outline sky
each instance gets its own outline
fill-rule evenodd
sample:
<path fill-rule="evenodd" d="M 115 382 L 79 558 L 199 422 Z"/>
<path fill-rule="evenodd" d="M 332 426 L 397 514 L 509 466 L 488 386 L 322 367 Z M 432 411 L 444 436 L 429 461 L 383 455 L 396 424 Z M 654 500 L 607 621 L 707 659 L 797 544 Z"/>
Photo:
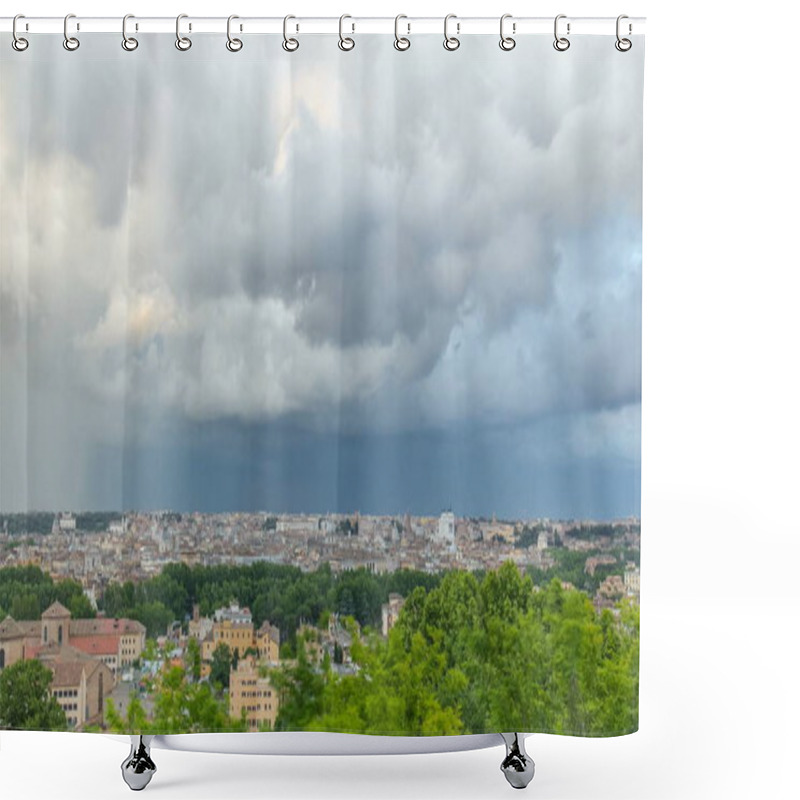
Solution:
<path fill-rule="evenodd" d="M 569 52 L 557 53 L 548 37 L 526 37 L 508 54 L 489 36 L 470 36 L 451 54 L 436 36 L 420 36 L 401 54 L 386 36 L 359 36 L 354 51 L 342 54 L 331 36 L 304 36 L 298 52 L 287 54 L 274 36 L 247 37 L 241 53 L 228 53 L 222 36 L 198 36 L 189 52 L 177 52 L 172 35 L 147 35 L 133 54 L 121 49 L 117 35 L 91 34 L 73 54 L 62 49 L 60 36 L 39 35 L 24 55 L 3 47 L 0 69 L 0 511 L 161 509 L 435 514 L 449 507 L 458 515 L 605 519 L 639 514 L 641 402 L 641 184 L 643 47 L 620 55 L 610 37 L 574 36 Z"/>

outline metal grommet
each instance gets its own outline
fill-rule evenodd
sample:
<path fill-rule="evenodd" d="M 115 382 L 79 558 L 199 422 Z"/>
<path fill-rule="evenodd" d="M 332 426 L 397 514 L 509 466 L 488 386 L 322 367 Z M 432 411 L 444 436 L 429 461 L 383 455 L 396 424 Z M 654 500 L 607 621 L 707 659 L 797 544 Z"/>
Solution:
<path fill-rule="evenodd" d="M 18 52 L 23 52 L 28 48 L 29 44 L 28 40 L 26 38 L 20 37 L 17 31 L 17 20 L 26 18 L 20 14 L 15 16 L 14 16 L 12 24 L 12 48 Z"/>
<path fill-rule="evenodd" d="M 510 36 L 506 36 L 504 33 L 504 24 L 506 19 L 512 18 L 512 14 L 503 14 L 500 20 L 500 40 L 499 45 L 502 50 L 507 51 L 513 50 L 516 45 L 515 39 Z M 512 30 L 516 32 L 514 23 Z"/>
<path fill-rule="evenodd" d="M 288 21 L 296 18 L 292 15 L 288 15 L 284 18 L 283 29 L 283 38 L 284 40 L 282 44 L 283 49 L 288 52 L 295 52 L 299 47 L 299 42 L 297 38 L 293 38 L 288 37 Z"/>
<path fill-rule="evenodd" d="M 239 19 L 238 15 L 232 15 L 228 17 L 227 26 L 227 37 L 226 48 L 231 52 L 237 52 L 241 50 L 243 46 L 242 40 L 238 38 L 233 38 L 231 34 L 231 22 L 235 19 Z"/>
<path fill-rule="evenodd" d="M 570 41 L 565 37 L 559 36 L 558 25 L 560 19 L 567 19 L 566 15 L 560 14 L 555 17 L 554 26 L 554 35 L 555 39 L 553 47 L 560 52 L 563 52 L 569 49 L 570 45 Z M 567 26 L 567 34 L 570 34 L 570 24 L 568 21 Z"/>
<path fill-rule="evenodd" d="M 181 19 L 189 18 L 187 14 L 179 14 L 176 19 L 176 40 L 175 44 L 176 48 L 182 51 L 186 51 L 190 49 L 192 45 L 192 40 L 188 37 L 181 35 L 180 26 Z"/>
<path fill-rule="evenodd" d="M 122 41 L 121 46 L 127 51 L 131 52 L 137 49 L 139 44 L 137 39 L 133 37 L 129 37 L 127 34 L 127 20 L 135 17 L 131 14 L 128 14 L 123 17 L 122 28 Z"/>
<path fill-rule="evenodd" d="M 620 24 L 623 19 L 628 19 L 628 15 L 621 15 L 617 18 L 616 25 L 616 37 L 615 48 L 621 52 L 626 52 L 630 50 L 632 46 L 631 40 L 627 38 L 622 38 L 620 35 Z M 632 31 L 632 27 L 629 22 L 629 35 Z"/>
<path fill-rule="evenodd" d="M 68 29 L 68 20 L 77 16 L 74 14 L 67 14 L 64 19 L 64 37 L 63 46 L 67 51 L 76 51 L 80 45 L 80 41 L 75 37 L 69 36 Z"/>
<path fill-rule="evenodd" d="M 352 19 L 351 15 L 345 14 L 339 18 L 339 39 L 338 46 L 343 51 L 349 51 L 353 49 L 355 45 L 354 39 L 350 37 L 343 37 L 343 23 L 345 19 Z M 355 32 L 355 26 L 353 22 L 352 27 L 352 31 Z"/>
<path fill-rule="evenodd" d="M 406 37 L 400 37 L 399 32 L 399 23 L 400 19 L 407 19 L 406 15 L 402 14 L 395 17 L 395 37 L 394 46 L 397 51 L 405 51 L 409 49 L 411 45 L 410 39 Z M 407 24 L 408 33 L 410 34 L 410 23 Z"/>
<path fill-rule="evenodd" d="M 448 31 L 448 24 L 450 19 L 455 19 L 457 18 L 455 14 L 448 14 L 444 20 L 444 38 L 443 47 L 449 51 L 454 51 L 458 49 L 460 45 L 460 40 L 455 36 L 449 36 Z M 457 23 L 457 34 L 460 30 L 460 23 Z"/>

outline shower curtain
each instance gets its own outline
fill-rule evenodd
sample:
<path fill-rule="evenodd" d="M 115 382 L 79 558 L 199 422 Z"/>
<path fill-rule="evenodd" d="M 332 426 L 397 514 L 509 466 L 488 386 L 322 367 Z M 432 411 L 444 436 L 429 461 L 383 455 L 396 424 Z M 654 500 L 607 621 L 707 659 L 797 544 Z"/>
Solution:
<path fill-rule="evenodd" d="M 638 727 L 641 351 L 642 36 L 624 53 L 610 36 L 575 36 L 561 53 L 547 36 L 520 37 L 513 49 L 500 49 L 496 36 L 471 36 L 449 51 L 435 35 L 412 36 L 405 50 L 383 35 L 355 35 L 349 52 L 331 36 L 297 36 L 297 50 L 284 49 L 280 36 L 243 36 L 240 49 L 228 49 L 224 35 L 195 36 L 184 51 L 169 34 L 140 35 L 136 49 L 120 48 L 120 35 L 85 33 L 71 52 L 60 34 L 31 35 L 27 50 L 0 47 L 0 728 L 169 733 L 283 730 L 418 735 L 527 731 L 599 736 L 629 733 Z"/>

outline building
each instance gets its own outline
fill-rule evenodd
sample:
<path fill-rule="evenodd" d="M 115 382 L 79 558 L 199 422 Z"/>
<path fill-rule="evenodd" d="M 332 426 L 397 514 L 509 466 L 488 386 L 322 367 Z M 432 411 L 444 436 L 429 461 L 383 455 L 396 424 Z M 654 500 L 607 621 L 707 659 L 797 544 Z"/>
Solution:
<path fill-rule="evenodd" d="M 388 603 L 382 605 L 382 635 L 387 638 L 389 632 L 396 622 L 399 617 L 401 611 L 404 604 L 404 598 L 400 595 L 395 593 L 391 593 L 388 599 Z"/>
<path fill-rule="evenodd" d="M 52 643 L 39 649 L 36 658 L 53 672 L 50 694 L 55 697 L 65 713 L 69 727 L 80 730 L 89 725 L 103 724 L 105 699 L 112 692 L 115 682 L 110 670 L 103 662 L 89 656 L 69 645 L 60 646 Z"/>
<path fill-rule="evenodd" d="M 598 586 L 594 601 L 595 608 L 613 608 L 616 601 L 620 599 L 625 593 L 625 584 L 623 583 L 621 575 L 610 575 Z"/>
<path fill-rule="evenodd" d="M 340 621 L 338 614 L 333 613 L 329 615 L 327 636 L 323 636 L 323 644 L 332 654 L 332 662 L 347 665 L 352 665 L 352 659 L 350 651 L 352 645 L 353 637 Z M 341 660 L 334 655 L 337 651 L 341 653 Z M 360 627 L 356 621 L 356 628 L 358 633 L 360 633 Z"/>
<path fill-rule="evenodd" d="M 233 654 L 236 650 L 242 658 L 248 649 L 254 651 L 260 659 L 277 662 L 279 657 L 280 637 L 279 629 L 265 620 L 256 632 L 250 610 L 246 607 L 240 609 L 237 603 L 228 608 L 216 609 L 213 622 L 199 616 L 199 608 L 195 607 L 192 620 L 189 625 L 189 634 L 200 642 L 203 661 L 210 662 L 217 647 L 223 643 L 227 644 Z"/>
<path fill-rule="evenodd" d="M 41 641 L 44 646 L 50 643 L 56 643 L 60 646 L 69 644 L 69 624 L 71 617 L 71 612 L 64 606 L 60 602 L 56 601 L 46 610 L 41 614 Z"/>
<path fill-rule="evenodd" d="M 204 666 L 207 668 L 208 673 L 210 673 L 210 663 L 212 659 L 215 646 L 213 635 L 210 631 L 200 642 L 201 648 L 201 653 Z M 205 675 L 207 671 L 203 670 L 201 674 Z"/>
<path fill-rule="evenodd" d="M 74 515 L 68 512 L 63 512 L 58 519 L 58 526 L 61 531 L 72 531 L 76 530 L 76 519 Z"/>
<path fill-rule="evenodd" d="M 139 621 L 122 618 L 111 618 L 100 617 L 93 619 L 82 619 L 72 620 L 69 627 L 71 644 L 89 655 L 95 655 L 105 661 L 116 677 L 123 670 L 139 658 L 145 647 L 146 629 Z"/>
<path fill-rule="evenodd" d="M 485 526 L 483 540 L 486 542 L 502 542 L 512 545 L 515 543 L 515 535 L 516 527 L 509 523 L 498 522 L 493 517 L 492 521 Z"/>
<path fill-rule="evenodd" d="M 211 636 L 212 652 L 222 643 L 227 644 L 232 653 L 237 650 L 242 656 L 249 647 L 254 647 L 255 640 L 254 633 L 254 627 L 252 622 L 241 622 L 225 619 L 213 623 Z"/>
<path fill-rule="evenodd" d="M 221 622 L 228 621 L 237 624 L 252 624 L 252 615 L 248 607 L 240 608 L 238 603 L 233 603 L 227 608 L 220 608 L 215 611 L 215 622 Z"/>
<path fill-rule="evenodd" d="M 278 628 L 265 620 L 256 633 L 256 638 L 255 645 L 260 659 L 272 662 L 278 662 L 279 658 L 280 640 L 280 632 Z"/>
<path fill-rule="evenodd" d="M 0 624 L 0 672 L 6 667 L 24 659 L 24 647 L 25 635 L 21 626 L 9 615 Z"/>
<path fill-rule="evenodd" d="M 199 604 L 195 603 L 193 606 L 193 615 L 191 620 L 189 621 L 188 632 L 189 637 L 194 638 L 201 642 L 212 633 L 213 621 L 207 617 L 201 617 L 199 611 Z"/>
<path fill-rule="evenodd" d="M 640 568 L 632 563 L 627 563 L 624 575 L 624 586 L 627 595 L 639 597 L 640 592 Z"/>
<path fill-rule="evenodd" d="M 229 713 L 232 718 L 237 719 L 244 713 L 248 730 L 253 731 L 264 728 L 273 729 L 277 718 L 279 707 L 278 694 L 267 677 L 260 676 L 258 665 L 251 656 L 240 660 L 235 670 L 231 669 L 229 695 Z"/>
<path fill-rule="evenodd" d="M 2 666 L 8 666 L 17 661 L 31 658 L 50 645 L 58 647 L 71 647 L 101 662 L 109 669 L 115 681 L 122 670 L 140 657 L 145 645 L 146 628 L 137 621 L 123 618 L 115 619 L 102 617 L 72 620 L 70 611 L 57 600 L 42 615 L 41 620 L 14 621 L 9 615 L 0 625 L 0 645 Z"/>
<path fill-rule="evenodd" d="M 442 513 L 439 518 L 438 525 L 438 532 L 437 537 L 438 541 L 447 545 L 451 550 L 455 548 L 455 517 L 453 512 L 449 510 Z"/>
<path fill-rule="evenodd" d="M 111 637 L 100 637 L 88 636 L 84 637 L 71 637 L 70 646 L 104 663 L 115 677 L 120 674 L 121 670 L 119 659 L 119 640 Z"/>
<path fill-rule="evenodd" d="M 107 661 L 116 659 L 118 649 L 112 654 L 91 654 L 74 645 L 83 637 L 73 637 L 73 625 L 77 622 L 93 622 L 89 620 L 71 621 L 68 609 L 56 602 L 43 613 L 41 621 L 25 621 L 17 622 L 8 615 L 0 625 L 0 670 L 17 662 L 36 658 L 53 673 L 50 689 L 51 696 L 55 697 L 65 713 L 69 727 L 80 730 L 87 725 L 102 724 L 105 698 L 112 692 L 116 678 Z"/>
<path fill-rule="evenodd" d="M 538 534 L 537 541 L 537 549 L 540 551 L 546 550 L 548 546 L 548 533 L 544 530 L 540 530 Z"/>

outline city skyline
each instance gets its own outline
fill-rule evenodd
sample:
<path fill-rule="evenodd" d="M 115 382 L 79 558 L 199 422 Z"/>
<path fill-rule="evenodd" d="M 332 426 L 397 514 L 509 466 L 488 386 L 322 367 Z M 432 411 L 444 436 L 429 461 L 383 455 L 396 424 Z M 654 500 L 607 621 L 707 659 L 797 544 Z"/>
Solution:
<path fill-rule="evenodd" d="M 53 509 L 32 509 L 10 512 L 0 509 L 0 518 L 9 518 L 19 516 L 52 515 L 56 522 L 63 514 L 75 517 L 85 515 L 117 516 L 121 518 L 131 515 L 156 516 L 166 514 L 199 515 L 208 517 L 237 515 L 262 516 L 266 518 L 317 517 L 321 519 L 328 517 L 339 517 L 346 518 L 356 516 L 383 519 L 399 519 L 407 516 L 416 519 L 433 519 L 452 512 L 456 519 L 487 521 L 494 520 L 505 523 L 536 522 L 597 524 L 640 520 L 639 515 L 621 515 L 607 518 L 593 517 L 551 517 L 543 515 L 537 516 L 504 516 L 496 513 L 488 514 L 476 514 L 458 513 L 450 506 L 442 506 L 438 510 L 425 512 L 411 510 L 376 512 L 355 508 L 344 511 L 322 510 L 312 508 L 295 511 L 289 511 L 266 508 L 247 510 L 238 509 L 210 511 L 205 511 L 195 508 L 183 508 L 167 507 L 142 509 L 80 508 L 76 507 Z"/>
<path fill-rule="evenodd" d="M 34 565 L 58 577 L 76 579 L 94 598 L 102 595 L 108 580 L 142 581 L 177 563 L 203 566 L 281 564 L 312 571 L 327 563 L 333 572 L 363 567 L 382 574 L 405 568 L 429 573 L 444 570 L 479 570 L 496 568 L 509 559 L 519 566 L 554 567 L 550 554 L 562 547 L 592 551 L 613 549 L 615 564 L 621 556 L 620 546 L 638 554 L 641 524 L 636 517 L 616 520 L 516 520 L 463 517 L 449 510 L 436 515 L 305 514 L 235 513 L 208 514 L 163 510 L 148 512 L 40 512 L 27 515 L 0 515 L 0 566 Z"/>

